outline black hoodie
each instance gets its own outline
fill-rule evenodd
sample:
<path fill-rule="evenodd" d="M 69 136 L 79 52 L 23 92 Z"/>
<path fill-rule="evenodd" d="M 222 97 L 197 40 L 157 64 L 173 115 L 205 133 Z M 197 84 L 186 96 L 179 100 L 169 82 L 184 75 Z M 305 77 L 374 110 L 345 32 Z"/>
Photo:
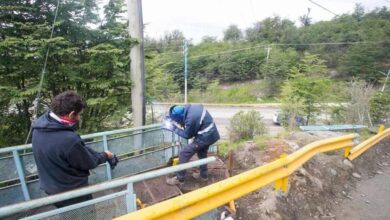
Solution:
<path fill-rule="evenodd" d="M 75 128 L 69 125 L 65 125 L 51 117 L 48 111 L 40 117 L 33 123 L 32 145 L 34 156 L 38 171 L 38 175 L 40 180 L 40 186 L 47 194 L 54 194 L 74 189 L 88 185 L 89 170 L 95 168 L 100 164 L 106 162 L 107 156 L 105 152 L 99 153 L 88 147 L 87 148 L 79 135 L 75 132 Z"/>

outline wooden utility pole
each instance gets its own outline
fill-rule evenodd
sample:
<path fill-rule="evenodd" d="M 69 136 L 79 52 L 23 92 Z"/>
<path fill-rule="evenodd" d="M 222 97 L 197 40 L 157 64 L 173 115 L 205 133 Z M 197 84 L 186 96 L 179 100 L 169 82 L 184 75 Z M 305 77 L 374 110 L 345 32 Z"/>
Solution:
<path fill-rule="evenodd" d="M 131 97 L 132 99 L 133 121 L 133 126 L 141 126 L 145 124 L 145 103 L 144 92 L 145 88 L 144 65 L 143 38 L 143 27 L 142 8 L 142 4 L 141 0 L 127 0 L 127 4 L 129 23 L 129 34 L 132 38 L 136 38 L 140 43 L 131 48 L 130 57 L 131 62 L 130 69 L 130 73 L 133 86 L 132 87 L 132 93 Z"/>

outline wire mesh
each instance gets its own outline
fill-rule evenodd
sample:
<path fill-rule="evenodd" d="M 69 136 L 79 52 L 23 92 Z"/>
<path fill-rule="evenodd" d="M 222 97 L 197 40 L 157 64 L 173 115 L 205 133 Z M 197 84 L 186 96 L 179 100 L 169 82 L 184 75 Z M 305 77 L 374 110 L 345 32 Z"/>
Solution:
<path fill-rule="evenodd" d="M 107 200 L 83 207 L 79 208 L 69 211 L 61 213 L 45 218 L 43 219 L 50 220 L 103 220 L 112 219 L 118 217 L 127 213 L 126 202 L 126 196 L 124 195 L 113 199 Z"/>

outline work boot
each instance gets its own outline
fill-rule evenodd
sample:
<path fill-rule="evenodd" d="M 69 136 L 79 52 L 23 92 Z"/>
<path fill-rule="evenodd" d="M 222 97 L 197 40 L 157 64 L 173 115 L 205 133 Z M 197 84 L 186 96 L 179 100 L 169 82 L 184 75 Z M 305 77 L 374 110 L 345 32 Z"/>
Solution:
<path fill-rule="evenodd" d="M 192 175 L 193 178 L 197 180 L 199 180 L 203 182 L 207 182 L 208 181 L 208 177 L 203 177 L 199 174 L 201 173 L 195 172 L 193 172 Z"/>
<path fill-rule="evenodd" d="M 184 180 L 180 181 L 177 177 L 178 176 L 175 176 L 171 178 L 167 178 L 166 181 L 167 184 L 173 186 L 178 185 L 182 185 L 184 182 Z"/>

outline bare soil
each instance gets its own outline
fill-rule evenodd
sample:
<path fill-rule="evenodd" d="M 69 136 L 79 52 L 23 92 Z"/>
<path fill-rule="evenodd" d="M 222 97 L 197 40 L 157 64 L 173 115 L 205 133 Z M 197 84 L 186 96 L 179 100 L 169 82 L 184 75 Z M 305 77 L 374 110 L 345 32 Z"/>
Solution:
<path fill-rule="evenodd" d="M 273 183 L 240 199 L 236 200 L 237 212 L 235 219 L 255 220 L 262 219 L 304 219 L 356 219 L 355 217 L 346 215 L 341 212 L 345 209 L 342 205 L 351 201 L 355 196 L 358 185 L 369 185 L 370 183 L 364 181 L 371 181 L 377 175 L 385 175 L 386 168 L 390 162 L 390 138 L 387 138 L 363 154 L 363 155 L 351 162 L 343 158 L 341 150 L 340 152 L 319 154 L 306 163 L 297 171 L 289 177 L 289 189 L 287 193 L 273 191 Z M 331 132 L 315 132 L 311 133 L 301 132 L 295 132 L 283 140 L 279 139 L 272 140 L 268 142 L 266 147 L 263 151 L 252 142 L 248 142 L 239 148 L 234 152 L 234 166 L 233 173 L 234 175 L 277 159 L 282 152 L 289 153 L 317 140 L 343 135 L 343 133 Z M 386 183 L 382 183 L 388 186 L 389 180 L 388 178 Z M 376 212 L 374 208 L 371 212 Z"/>

